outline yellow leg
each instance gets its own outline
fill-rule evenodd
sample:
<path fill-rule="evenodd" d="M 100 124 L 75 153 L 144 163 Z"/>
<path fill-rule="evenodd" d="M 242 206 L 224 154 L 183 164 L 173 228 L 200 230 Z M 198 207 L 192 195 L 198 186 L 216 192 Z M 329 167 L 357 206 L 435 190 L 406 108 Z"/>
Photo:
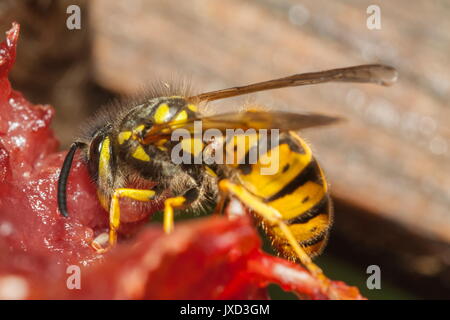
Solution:
<path fill-rule="evenodd" d="M 164 209 L 163 226 L 165 233 L 169 234 L 173 231 L 174 227 L 174 208 L 178 208 L 183 207 L 184 203 L 186 202 L 186 198 L 182 196 L 178 196 L 178 197 L 169 198 L 165 200 L 164 205 Z"/>
<path fill-rule="evenodd" d="M 117 231 L 119 227 L 120 223 L 120 210 L 119 199 L 124 197 L 139 201 L 150 201 L 155 195 L 155 191 L 151 190 L 143 190 L 127 188 L 119 188 L 114 191 L 111 201 L 109 211 L 109 222 L 110 226 L 109 235 L 109 247 L 113 247 L 117 241 Z M 100 252 L 105 251 L 100 244 L 93 241 L 92 245 L 96 250 Z"/>
<path fill-rule="evenodd" d="M 266 223 L 277 226 L 281 231 L 288 242 L 294 250 L 301 263 L 313 274 L 317 276 L 322 276 L 322 271 L 318 266 L 313 263 L 311 259 L 300 246 L 283 220 L 281 214 L 275 209 L 267 205 L 258 198 L 253 195 L 241 186 L 235 184 L 226 179 L 219 182 L 219 187 L 222 192 L 227 193 L 231 193 L 257 214 L 261 216 Z"/>

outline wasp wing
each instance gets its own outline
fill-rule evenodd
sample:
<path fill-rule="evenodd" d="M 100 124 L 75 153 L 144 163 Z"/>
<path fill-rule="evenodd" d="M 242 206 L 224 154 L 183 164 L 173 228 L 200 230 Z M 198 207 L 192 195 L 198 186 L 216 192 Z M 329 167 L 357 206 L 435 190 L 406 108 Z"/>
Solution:
<path fill-rule="evenodd" d="M 176 121 L 155 125 L 144 135 L 143 140 L 146 144 L 167 137 L 176 129 L 184 129 L 192 133 L 199 130 L 216 129 L 224 133 L 229 129 L 235 130 L 240 129 L 246 130 L 249 129 L 278 129 L 281 131 L 295 131 L 307 128 L 326 125 L 339 121 L 342 118 L 315 113 L 298 113 L 279 111 L 270 111 L 248 110 L 250 111 L 228 113 L 190 119 L 187 121 Z"/>

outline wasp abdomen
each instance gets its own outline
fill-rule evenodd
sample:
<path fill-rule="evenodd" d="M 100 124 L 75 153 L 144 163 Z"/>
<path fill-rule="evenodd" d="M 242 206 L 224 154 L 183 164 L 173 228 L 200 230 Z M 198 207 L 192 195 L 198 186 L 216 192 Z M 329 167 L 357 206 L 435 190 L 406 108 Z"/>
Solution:
<path fill-rule="evenodd" d="M 249 191 L 260 198 L 264 203 L 277 210 L 299 244 L 311 256 L 319 254 L 325 245 L 332 220 L 332 213 L 331 200 L 328 193 L 326 180 L 320 167 L 306 143 L 294 133 L 288 132 L 280 135 L 278 144 L 272 144 L 265 154 L 261 155 L 255 164 L 238 165 L 238 178 L 243 186 Z M 283 256 L 294 258 L 295 254 L 278 227 L 267 227 L 267 232 L 274 244 Z M 262 168 L 274 167 L 272 174 L 263 175 Z M 248 151 L 245 158 L 249 158 Z"/>

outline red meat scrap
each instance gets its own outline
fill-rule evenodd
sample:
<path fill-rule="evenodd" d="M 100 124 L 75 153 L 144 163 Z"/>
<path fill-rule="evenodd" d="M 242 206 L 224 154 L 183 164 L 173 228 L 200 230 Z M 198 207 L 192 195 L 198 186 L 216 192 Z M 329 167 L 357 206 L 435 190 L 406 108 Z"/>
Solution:
<path fill-rule="evenodd" d="M 116 247 L 104 254 L 98 254 L 89 245 L 97 235 L 107 230 L 109 214 L 99 205 L 95 188 L 82 161 L 76 157 L 68 182 L 68 205 L 71 217 L 63 218 L 57 209 L 56 192 L 57 181 L 65 152 L 58 152 L 58 143 L 50 126 L 54 111 L 50 105 L 35 105 L 26 100 L 21 93 L 12 89 L 7 75 L 14 65 L 20 26 L 15 22 L 0 46 L 0 299 L 251 299 L 267 299 L 266 287 L 270 283 L 276 283 L 286 290 L 310 299 L 344 298 L 361 299 L 360 291 L 341 282 L 331 282 L 328 292 L 321 289 L 319 281 L 300 266 L 262 252 L 260 239 L 248 216 L 232 219 L 217 215 L 176 224 L 175 231 L 169 235 L 164 234 L 160 226 L 146 224 L 147 215 L 134 222 L 142 227 L 130 229 L 127 239 L 122 238 Z"/>

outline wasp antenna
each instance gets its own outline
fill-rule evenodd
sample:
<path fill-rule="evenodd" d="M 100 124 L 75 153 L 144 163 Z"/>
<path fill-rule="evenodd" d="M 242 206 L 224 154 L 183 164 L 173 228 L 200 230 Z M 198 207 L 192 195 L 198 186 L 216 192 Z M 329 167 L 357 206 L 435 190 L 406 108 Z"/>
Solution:
<path fill-rule="evenodd" d="M 71 147 L 64 160 L 60 173 L 58 181 L 57 195 L 58 207 L 60 212 L 64 217 L 68 217 L 66 195 L 66 190 L 67 182 L 74 156 L 74 155 L 78 148 L 86 144 L 79 142 L 74 142 Z"/>

